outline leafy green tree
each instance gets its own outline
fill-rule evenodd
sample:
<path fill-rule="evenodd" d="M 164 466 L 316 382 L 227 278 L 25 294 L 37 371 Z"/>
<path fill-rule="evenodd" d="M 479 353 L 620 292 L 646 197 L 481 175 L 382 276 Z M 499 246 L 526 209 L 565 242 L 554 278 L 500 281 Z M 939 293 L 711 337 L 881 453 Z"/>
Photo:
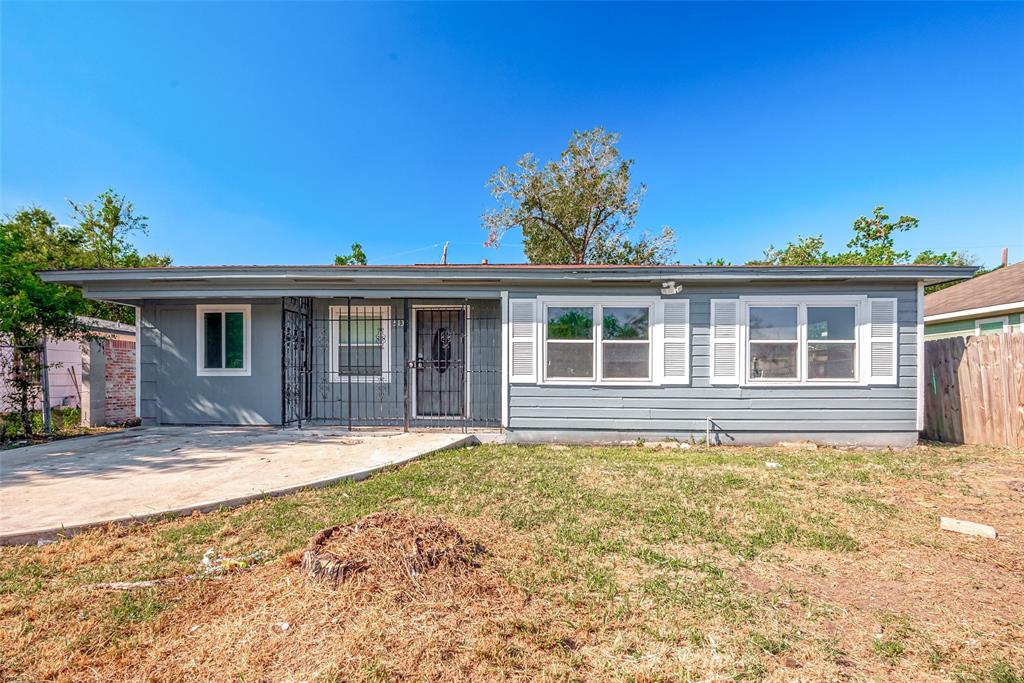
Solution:
<path fill-rule="evenodd" d="M 621 264 L 658 264 L 667 262 L 675 254 L 675 233 L 665 226 L 659 235 L 644 234 L 630 238 L 646 187 L 643 183 L 634 188 L 631 182 L 632 160 L 623 160 L 617 147 L 620 136 L 598 127 L 588 131 L 574 131 L 567 147 L 556 161 L 550 161 L 541 166 L 531 153 L 521 156 L 513 170 L 502 165 L 486 183 L 499 206 L 482 214 L 483 227 L 488 231 L 487 246 L 498 247 L 505 234 L 512 229 L 521 229 L 526 256 L 531 263 Z"/>
<path fill-rule="evenodd" d="M 0 339 L 11 347 L 9 354 L 4 354 L 4 379 L 12 391 L 14 407 L 18 410 L 25 435 L 32 435 L 32 410 L 38 397 L 42 367 L 40 353 L 44 336 L 53 339 L 83 339 L 89 333 L 76 317 L 87 311 L 86 302 L 77 290 L 59 285 L 43 283 L 35 274 L 40 270 L 66 267 L 68 263 L 77 264 L 80 255 L 82 236 L 75 228 L 60 225 L 51 213 L 39 208 L 28 208 L 4 218 L 0 225 Z"/>
<path fill-rule="evenodd" d="M 936 253 L 930 250 L 926 250 L 919 253 L 914 260 L 914 264 L 927 264 L 942 265 L 965 266 L 974 265 L 974 258 L 964 252 L 955 251 Z"/>
<path fill-rule="evenodd" d="M 351 250 L 349 254 L 335 256 L 335 265 L 366 265 L 368 260 L 361 244 L 357 242 L 351 245 Z"/>
<path fill-rule="evenodd" d="M 105 302 L 86 301 L 79 290 L 62 285 L 43 283 L 35 273 L 42 270 L 166 266 L 172 261 L 169 257 L 150 254 L 141 255 L 131 242 L 131 237 L 148 232 L 148 218 L 137 214 L 130 201 L 108 189 L 91 202 L 81 204 L 70 201 L 71 225 L 61 225 L 50 211 L 35 207 L 24 209 L 3 218 L 0 224 L 0 335 L 12 350 L 3 360 L 8 364 L 3 378 L 11 389 L 26 434 L 32 434 L 31 410 L 38 396 L 41 367 L 40 349 L 44 339 L 87 339 L 90 335 L 88 328 L 79 321 L 78 316 L 85 315 L 110 319 L 131 324 L 134 320 L 134 308 Z"/>
<path fill-rule="evenodd" d="M 172 259 L 167 255 L 140 254 L 131 241 L 132 237 L 148 234 L 149 228 L 148 217 L 136 214 L 134 204 L 110 188 L 99 194 L 95 201 L 80 204 L 69 200 L 72 221 L 77 229 L 78 250 L 68 255 L 67 262 L 55 267 L 64 268 L 121 268 L 160 267 L 170 265 Z M 134 325 L 134 308 L 106 302 L 88 301 L 86 315 Z"/>
<path fill-rule="evenodd" d="M 861 216 L 852 223 L 854 235 L 847 245 L 847 251 L 834 254 L 827 252 L 822 235 L 800 236 L 780 249 L 770 245 L 761 259 L 747 262 L 752 265 L 888 265 L 911 263 L 911 252 L 907 250 L 898 251 L 895 247 L 895 234 L 919 228 L 919 220 L 915 217 L 904 215 L 893 221 L 882 206 L 876 206 L 871 217 Z M 972 261 L 971 257 L 961 252 L 953 252 L 938 254 L 928 250 L 921 253 L 914 259 L 913 263 L 933 263 L 951 265 L 969 265 Z"/>
<path fill-rule="evenodd" d="M 548 336 L 552 339 L 581 339 L 592 335 L 593 320 L 590 314 L 580 310 L 569 308 L 557 318 L 548 321 Z"/>

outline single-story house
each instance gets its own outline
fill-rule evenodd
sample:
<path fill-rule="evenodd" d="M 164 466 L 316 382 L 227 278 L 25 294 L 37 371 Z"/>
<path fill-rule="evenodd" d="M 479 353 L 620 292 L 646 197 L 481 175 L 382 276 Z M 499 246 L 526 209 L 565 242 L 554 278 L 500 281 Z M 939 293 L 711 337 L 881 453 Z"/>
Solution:
<path fill-rule="evenodd" d="M 938 339 L 951 337 L 993 334 L 1024 331 L 1024 261 L 1005 266 L 972 279 L 927 295 L 925 299 L 925 339 Z"/>
<path fill-rule="evenodd" d="M 43 272 L 43 280 L 79 286 L 88 298 L 138 306 L 140 414 L 144 424 L 242 424 L 376 426 L 455 429 L 503 428 L 511 441 L 620 441 L 642 439 L 712 440 L 717 443 L 770 443 L 796 439 L 849 444 L 913 444 L 920 428 L 924 285 L 972 276 L 975 268 L 921 265 L 828 267 L 511 265 L 227 266 Z"/>

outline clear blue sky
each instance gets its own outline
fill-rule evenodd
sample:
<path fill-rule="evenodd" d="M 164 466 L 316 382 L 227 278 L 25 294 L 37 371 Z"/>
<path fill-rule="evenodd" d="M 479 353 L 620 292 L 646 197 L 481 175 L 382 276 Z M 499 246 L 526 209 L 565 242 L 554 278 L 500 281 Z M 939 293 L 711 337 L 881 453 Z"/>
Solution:
<path fill-rule="evenodd" d="M 852 219 L 879 204 L 920 217 L 923 227 L 901 242 L 910 249 L 968 249 L 990 265 L 1005 244 L 1014 260 L 1024 259 L 1024 4 L 942 4 L 426 5 L 187 3 L 2 3 L 2 211 L 37 203 L 67 218 L 65 197 L 84 201 L 111 185 L 151 218 L 151 235 L 139 243 L 143 249 L 171 254 L 176 263 L 326 263 L 355 240 L 363 243 L 372 263 L 437 262 L 440 250 L 429 246 L 451 240 L 450 262 L 516 262 L 524 259 L 515 237 L 497 251 L 484 249 L 480 213 L 492 204 L 484 183 L 495 169 L 529 151 L 547 159 L 562 149 L 572 129 L 601 125 L 622 134 L 622 153 L 636 160 L 634 177 L 650 186 L 638 223 L 654 230 L 667 223 L 678 231 L 681 262 L 721 256 L 739 263 L 797 235 L 823 233 L 832 249 L 844 246 Z"/>

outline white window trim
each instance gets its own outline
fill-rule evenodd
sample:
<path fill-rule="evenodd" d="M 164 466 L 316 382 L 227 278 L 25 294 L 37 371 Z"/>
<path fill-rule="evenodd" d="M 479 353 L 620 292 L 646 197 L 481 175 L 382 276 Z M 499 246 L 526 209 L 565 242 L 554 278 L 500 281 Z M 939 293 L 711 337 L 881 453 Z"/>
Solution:
<path fill-rule="evenodd" d="M 658 306 L 660 297 L 642 296 L 577 297 L 537 296 L 540 329 L 538 357 L 539 361 L 539 384 L 545 385 L 596 386 L 651 386 L 660 384 L 655 365 L 655 347 L 660 336 Z M 648 345 L 648 363 L 649 373 L 647 378 L 629 379 L 620 378 L 602 379 L 601 374 L 603 363 L 603 345 L 602 334 L 603 316 L 600 311 L 606 307 L 643 307 L 648 307 L 649 324 L 648 339 L 644 340 Z M 588 378 L 547 378 L 547 310 L 548 306 L 559 307 L 592 307 L 596 309 L 592 340 L 551 340 L 557 343 L 581 343 L 594 345 L 593 365 L 594 375 Z M 612 340 L 611 343 L 621 342 L 625 340 Z"/>
<path fill-rule="evenodd" d="M 343 384 L 348 382 L 367 383 L 391 382 L 391 332 L 389 322 L 392 317 L 392 310 L 389 303 L 372 305 L 362 304 L 350 306 L 342 305 L 331 305 L 328 310 L 328 316 L 330 321 L 329 338 L 330 347 L 329 366 L 330 382 Z M 349 309 L 353 313 L 382 313 L 385 340 L 382 346 L 382 353 L 381 374 L 377 375 L 344 376 L 340 374 L 339 361 L 337 353 L 340 342 L 340 326 L 344 321 L 347 325 Z M 374 346 L 371 344 L 357 343 L 352 347 L 369 346 Z M 353 315 L 353 321 L 361 318 Z"/>
<path fill-rule="evenodd" d="M 805 296 L 739 296 L 740 378 L 740 386 L 755 387 L 808 386 L 865 386 L 869 385 L 870 319 L 868 307 L 868 297 L 864 295 L 809 295 Z M 798 310 L 798 375 L 796 379 L 750 379 L 749 328 L 749 309 L 753 306 L 796 306 Z M 856 331 L 855 373 L 853 379 L 807 379 L 807 310 L 808 306 L 833 306 L 854 307 Z"/>
<path fill-rule="evenodd" d="M 1003 333 L 1010 331 L 1009 316 L 999 316 L 979 319 L 975 320 L 975 336 L 982 336 L 981 324 L 997 322 L 1002 322 L 1003 326 Z"/>
<path fill-rule="evenodd" d="M 251 376 L 251 304 L 196 304 L 196 364 L 197 376 Z M 205 355 L 204 320 L 205 313 L 220 313 L 237 312 L 243 313 L 243 351 L 244 355 L 242 368 L 204 368 Z M 222 331 L 222 348 L 226 341 L 226 327 Z"/>

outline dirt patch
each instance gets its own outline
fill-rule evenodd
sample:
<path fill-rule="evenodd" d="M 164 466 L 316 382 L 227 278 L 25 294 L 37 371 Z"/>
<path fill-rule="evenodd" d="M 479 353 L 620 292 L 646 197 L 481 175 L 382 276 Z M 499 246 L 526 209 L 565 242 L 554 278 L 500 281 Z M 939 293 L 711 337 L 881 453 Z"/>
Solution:
<path fill-rule="evenodd" d="M 476 522 L 457 522 L 383 512 L 318 533 L 306 551 L 351 567 L 342 577 L 312 580 L 294 556 L 247 573 L 160 590 L 159 601 L 173 606 L 136 634 L 131 648 L 116 647 L 91 662 L 88 677 L 104 680 L 194 681 L 204 680 L 494 680 L 508 677 L 522 662 L 510 661 L 538 648 L 529 635 L 540 631 L 569 636 L 545 602 L 512 586 L 503 573 L 509 568 L 531 560 L 523 543 L 510 543 L 508 532 Z M 80 661 L 70 678 L 80 678 Z"/>
<path fill-rule="evenodd" d="M 1021 477 L 1017 465 L 971 463 L 948 470 L 948 477 L 932 480 L 916 479 L 847 489 L 822 508 L 833 508 L 833 517 L 852 530 L 861 546 L 856 553 L 835 553 L 791 547 L 779 549 L 772 561 L 755 561 L 737 571 L 737 578 L 753 592 L 772 596 L 779 608 L 789 613 L 788 620 L 832 644 L 847 670 L 888 679 L 911 675 L 922 680 L 948 680 L 952 664 L 982 671 L 994 658 L 1020 661 L 1019 641 L 1013 635 L 1024 623 L 1024 498 L 1005 482 Z M 939 530 L 940 514 L 994 525 L 1001 536 L 994 541 Z M 864 515 L 862 507 L 838 508 L 848 494 L 858 501 L 882 501 L 889 507 L 876 514 Z M 886 652 L 900 653 L 887 663 Z"/>
<path fill-rule="evenodd" d="M 481 543 L 468 540 L 454 527 L 438 517 L 427 518 L 406 516 L 384 510 L 349 524 L 330 527 L 316 534 L 303 554 L 302 566 L 312 579 L 330 584 L 351 583 L 360 589 L 403 594 L 428 588 L 454 589 L 453 582 L 467 581 L 470 571 L 481 568 L 477 558 L 486 551 Z"/>

